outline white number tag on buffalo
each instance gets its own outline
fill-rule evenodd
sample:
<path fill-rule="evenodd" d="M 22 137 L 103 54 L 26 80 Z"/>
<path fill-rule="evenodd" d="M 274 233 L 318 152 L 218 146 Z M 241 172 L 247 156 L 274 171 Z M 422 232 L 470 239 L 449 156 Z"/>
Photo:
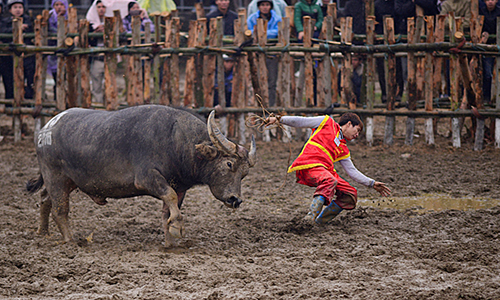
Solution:
<path fill-rule="evenodd" d="M 52 135 L 51 130 L 53 126 L 55 126 L 62 116 L 63 116 L 69 111 L 67 110 L 62 112 L 55 116 L 51 119 L 47 123 L 40 131 L 38 135 L 37 144 L 38 148 L 46 145 L 52 145 Z"/>

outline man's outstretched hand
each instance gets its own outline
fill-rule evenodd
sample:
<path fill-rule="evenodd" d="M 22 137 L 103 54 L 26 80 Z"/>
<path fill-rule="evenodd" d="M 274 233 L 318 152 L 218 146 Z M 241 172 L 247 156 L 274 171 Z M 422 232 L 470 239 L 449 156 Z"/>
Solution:
<path fill-rule="evenodd" d="M 390 195 L 391 194 L 391 190 L 384 184 L 386 183 L 378 182 L 376 181 L 373 186 L 375 190 L 377 190 L 382 196 L 386 196 L 386 197 Z"/>

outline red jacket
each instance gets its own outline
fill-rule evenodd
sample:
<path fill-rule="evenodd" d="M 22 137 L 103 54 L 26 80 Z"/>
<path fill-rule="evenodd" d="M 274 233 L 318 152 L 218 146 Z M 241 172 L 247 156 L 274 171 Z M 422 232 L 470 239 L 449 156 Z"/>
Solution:
<path fill-rule="evenodd" d="M 340 139 L 341 126 L 328 116 L 326 116 L 319 126 L 315 129 L 299 155 L 288 169 L 288 173 L 295 171 L 307 169 L 320 166 L 329 169 L 334 169 L 334 162 L 344 159 L 350 156 L 350 153 L 344 138 Z"/>

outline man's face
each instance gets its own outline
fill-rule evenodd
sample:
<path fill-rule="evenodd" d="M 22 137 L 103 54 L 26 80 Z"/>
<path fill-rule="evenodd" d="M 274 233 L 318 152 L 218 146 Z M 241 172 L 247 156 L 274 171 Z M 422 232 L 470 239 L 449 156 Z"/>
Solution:
<path fill-rule="evenodd" d="M 352 69 L 356 69 L 360 64 L 360 60 L 359 58 L 354 56 L 354 58 L 353 56 L 351 61 L 352 65 Z"/>
<path fill-rule="evenodd" d="M 11 5 L 9 12 L 15 17 L 21 17 L 24 13 L 24 5 L 20 3 L 13 3 L 15 4 Z"/>
<path fill-rule="evenodd" d="M 485 0 L 485 2 L 486 6 L 489 11 L 493 11 L 494 10 L 496 5 L 498 1 L 499 0 Z"/>
<path fill-rule="evenodd" d="M 262 14 L 269 14 L 269 13 L 271 9 L 271 4 L 268 2 L 264 2 L 262 3 L 258 6 L 259 10 Z"/>
<path fill-rule="evenodd" d="M 353 126 L 352 127 L 352 123 L 349 121 L 343 129 L 342 133 L 343 133 L 345 139 L 349 141 L 357 138 L 358 137 L 360 132 L 361 132 L 361 128 L 359 125 Z"/>
<path fill-rule="evenodd" d="M 139 10 L 141 9 L 138 3 L 135 3 L 130 9 L 130 11 L 134 11 Z"/>
<path fill-rule="evenodd" d="M 60 15 L 64 15 L 66 13 L 66 9 L 63 3 L 58 1 L 54 3 L 53 7 L 58 16 Z"/>
<path fill-rule="evenodd" d="M 99 3 L 96 6 L 97 11 L 100 18 L 104 17 L 106 11 L 106 7 L 101 3 L 103 2 Z"/>
<path fill-rule="evenodd" d="M 234 63 L 234 61 L 232 60 L 224 60 L 224 68 L 226 73 L 233 69 Z"/>
<path fill-rule="evenodd" d="M 216 4 L 219 10 L 225 12 L 223 11 L 227 11 L 229 7 L 230 0 L 216 0 L 215 4 Z"/>

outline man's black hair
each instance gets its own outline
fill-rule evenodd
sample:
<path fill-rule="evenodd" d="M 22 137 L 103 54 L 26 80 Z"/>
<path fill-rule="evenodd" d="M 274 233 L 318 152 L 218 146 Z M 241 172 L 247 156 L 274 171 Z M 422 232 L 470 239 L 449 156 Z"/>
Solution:
<path fill-rule="evenodd" d="M 350 121 L 353 127 L 354 126 L 359 125 L 360 129 L 363 130 L 364 125 L 360 118 L 357 114 L 348 112 L 349 113 L 344 113 L 340 118 L 338 123 L 341 127 L 342 126 L 346 124 Z"/>

